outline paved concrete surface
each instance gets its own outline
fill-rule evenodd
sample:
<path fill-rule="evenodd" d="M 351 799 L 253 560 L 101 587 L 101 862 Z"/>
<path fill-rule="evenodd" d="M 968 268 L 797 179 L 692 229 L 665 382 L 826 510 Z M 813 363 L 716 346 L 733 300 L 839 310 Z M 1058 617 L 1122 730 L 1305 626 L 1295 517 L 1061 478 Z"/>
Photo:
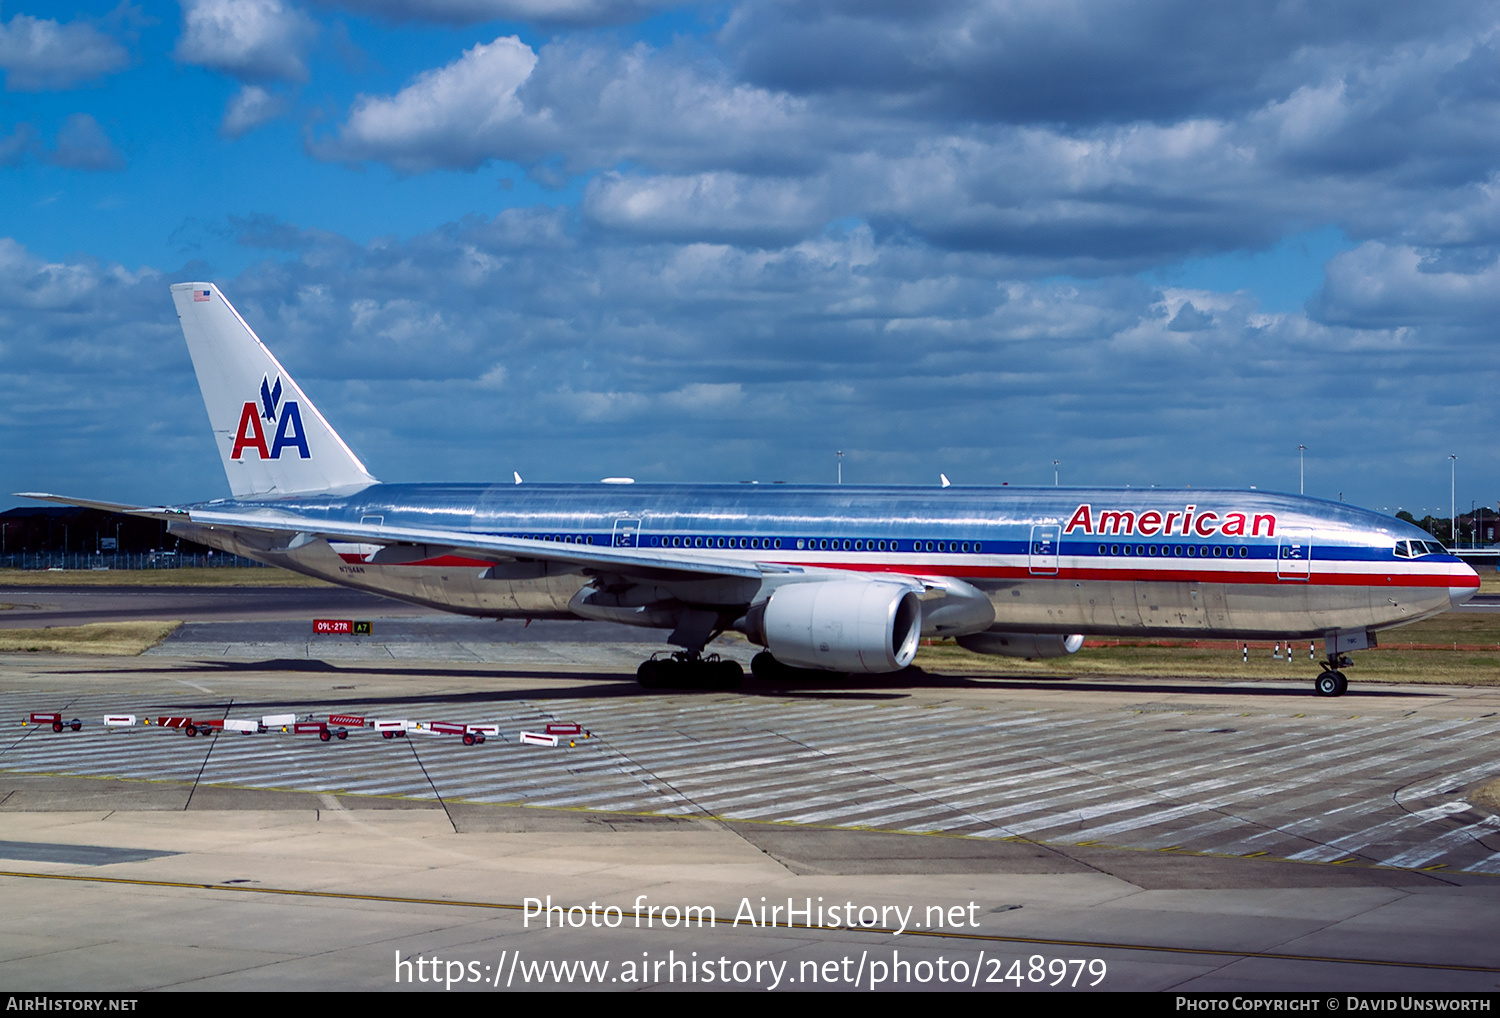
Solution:
<path fill-rule="evenodd" d="M 288 587 L 246 588 L 220 587 L 72 587 L 39 585 L 34 587 L 0 585 L 0 628 L 39 628 L 100 622 L 198 620 L 310 620 L 314 617 L 365 617 L 372 615 L 407 617 L 434 616 L 433 611 L 353 589 Z"/>
<path fill-rule="evenodd" d="M 1500 824 L 1464 796 L 1494 777 L 1500 690 L 1366 686 L 1332 702 L 1306 695 L 1303 682 L 1244 684 L 1135 679 L 1070 681 L 913 675 L 800 689 L 749 686 L 737 693 L 642 693 L 631 679 L 640 644 L 512 643 L 504 667 L 452 658 L 435 643 L 427 659 L 260 657 L 227 639 L 221 655 L 101 660 L 18 654 L 0 655 L 0 719 L 59 709 L 91 723 L 77 734 L 16 724 L 0 736 L 0 916 L 0 984 L 19 989 L 432 989 L 435 970 L 462 988 L 824 988 L 1014 988 L 1099 981 L 1099 989 L 1493 990 L 1500 986 Z M 165 729 L 107 732 L 94 722 L 109 711 L 251 717 L 278 709 L 501 723 L 502 737 L 472 748 L 436 735 L 388 741 L 362 731 L 334 744 L 280 733 L 189 738 Z M 552 720 L 580 720 L 596 737 L 555 751 L 517 745 L 516 732 Z M 547 929 L 523 905 L 549 897 L 582 925 Z M 685 929 L 677 917 L 688 906 L 715 909 L 714 927 Z M 785 925 L 786 899 L 813 911 Z"/>
<path fill-rule="evenodd" d="M 544 621 L 492 620 L 443 615 L 405 617 L 363 616 L 373 627 L 370 635 L 314 634 L 310 614 L 294 620 L 242 622 L 187 622 L 146 655 L 154 657 L 209 659 L 252 662 L 270 659 L 336 662 L 400 661 L 421 662 L 454 661 L 508 665 L 533 664 L 581 665 L 588 648 L 611 648 L 606 653 L 615 664 L 633 671 L 636 664 L 656 650 L 669 651 L 663 631 L 592 621 Z M 741 640 L 720 639 L 710 650 L 733 652 L 747 664 L 754 649 Z M 590 662 L 603 663 L 596 653 Z"/>

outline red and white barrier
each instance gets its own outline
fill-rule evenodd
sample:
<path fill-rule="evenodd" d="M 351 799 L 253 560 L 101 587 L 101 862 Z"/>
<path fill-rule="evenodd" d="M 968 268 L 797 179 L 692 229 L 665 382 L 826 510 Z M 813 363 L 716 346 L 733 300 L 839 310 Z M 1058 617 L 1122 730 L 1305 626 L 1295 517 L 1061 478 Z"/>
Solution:
<path fill-rule="evenodd" d="M 404 738 L 407 732 L 416 728 L 415 723 L 407 720 L 383 720 L 375 719 L 370 722 L 372 728 L 387 739 L 396 738 Z"/>
<path fill-rule="evenodd" d="M 23 726 L 29 724 L 50 726 L 54 732 L 62 732 L 65 728 L 69 728 L 73 731 L 79 731 L 82 727 L 82 720 L 75 718 L 64 722 L 61 712 L 31 712 L 28 720 L 23 720 Z"/>
<path fill-rule="evenodd" d="M 350 730 L 372 729 L 387 739 L 405 737 L 411 732 L 459 736 L 465 745 L 472 746 L 500 736 L 499 724 L 441 721 L 416 721 L 405 719 L 370 719 L 360 715 L 329 713 L 326 720 L 301 719 L 294 713 L 264 714 L 260 719 L 195 719 L 189 716 L 157 715 L 154 724 L 157 728 L 182 730 L 189 737 L 228 731 L 249 735 L 276 729 L 292 734 L 317 734 L 322 741 L 346 740 Z M 522 744 L 556 748 L 566 739 L 569 746 L 575 746 L 577 738 L 589 738 L 592 734 L 580 724 L 572 722 L 547 723 L 545 732 L 519 732 L 518 741 Z M 23 725 L 47 725 L 60 732 L 68 728 L 78 732 L 84 723 L 78 719 L 65 720 L 60 712 L 32 712 L 22 721 Z M 135 714 L 108 714 L 101 719 L 106 728 L 132 727 L 139 723 L 149 727 L 153 722 L 150 717 L 139 717 Z"/>

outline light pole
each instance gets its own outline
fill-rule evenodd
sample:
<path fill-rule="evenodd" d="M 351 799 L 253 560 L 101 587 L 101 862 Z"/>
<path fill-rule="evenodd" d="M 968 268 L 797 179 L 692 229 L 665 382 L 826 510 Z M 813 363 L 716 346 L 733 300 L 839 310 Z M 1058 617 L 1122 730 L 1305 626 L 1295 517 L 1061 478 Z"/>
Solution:
<path fill-rule="evenodd" d="M 1306 445 L 1299 444 L 1298 448 L 1299 454 L 1299 494 L 1305 494 L 1305 463 L 1304 456 L 1307 449 Z"/>
<path fill-rule="evenodd" d="M 837 482 L 840 486 L 842 482 L 842 459 L 844 454 L 842 450 L 836 452 L 838 466 L 837 467 Z"/>
<path fill-rule="evenodd" d="M 1450 543 L 1453 547 L 1457 547 L 1456 515 L 1456 454 L 1450 454 Z"/>
<path fill-rule="evenodd" d="M 1054 468 L 1054 486 L 1059 486 L 1059 470 L 1060 460 L 1055 459 L 1052 461 Z"/>

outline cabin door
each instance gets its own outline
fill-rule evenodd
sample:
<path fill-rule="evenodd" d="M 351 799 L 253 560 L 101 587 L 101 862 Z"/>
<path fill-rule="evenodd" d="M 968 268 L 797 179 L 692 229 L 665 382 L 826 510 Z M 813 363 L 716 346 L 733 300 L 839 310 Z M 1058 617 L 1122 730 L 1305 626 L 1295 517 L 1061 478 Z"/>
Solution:
<path fill-rule="evenodd" d="M 1277 575 L 1279 580 L 1300 581 L 1310 581 L 1312 559 L 1311 530 L 1287 530 L 1282 533 L 1279 540 Z"/>
<path fill-rule="evenodd" d="M 1059 570 L 1059 548 L 1061 529 L 1059 525 L 1039 525 L 1032 527 L 1029 549 L 1029 572 L 1033 575 L 1056 575 Z"/>
<path fill-rule="evenodd" d="M 624 547 L 633 548 L 637 546 L 641 523 L 641 517 L 620 516 L 615 520 L 612 543 L 613 547 Z"/>

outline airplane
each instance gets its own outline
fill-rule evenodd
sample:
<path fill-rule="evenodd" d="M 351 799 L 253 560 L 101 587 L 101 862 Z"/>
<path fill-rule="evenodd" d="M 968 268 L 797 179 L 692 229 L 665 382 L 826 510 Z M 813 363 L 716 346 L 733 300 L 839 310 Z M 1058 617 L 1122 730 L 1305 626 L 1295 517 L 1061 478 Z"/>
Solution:
<path fill-rule="evenodd" d="M 764 649 L 750 663 L 757 678 L 782 682 L 810 673 L 892 674 L 912 664 L 921 639 L 949 637 L 980 654 L 1033 658 L 1060 657 L 1078 651 L 1084 636 L 1251 640 L 1323 639 L 1326 653 L 1313 690 L 1324 697 L 1345 694 L 1350 652 L 1377 645 L 1377 632 L 1437 615 L 1468 600 L 1480 586 L 1477 574 L 1418 527 L 1375 512 L 1314 498 L 1253 490 L 976 487 L 833 486 L 770 484 L 636 484 L 626 477 L 591 483 L 407 484 L 379 483 L 214 284 L 194 281 L 170 286 L 233 497 L 175 506 L 136 506 L 36 492 L 25 497 L 162 519 L 170 532 L 205 545 L 326 580 L 450 612 L 500 619 L 594 619 L 669 630 L 670 655 L 653 654 L 636 673 L 641 686 L 733 688 L 744 678 L 740 664 L 702 653 L 713 639 L 733 629 Z"/>

